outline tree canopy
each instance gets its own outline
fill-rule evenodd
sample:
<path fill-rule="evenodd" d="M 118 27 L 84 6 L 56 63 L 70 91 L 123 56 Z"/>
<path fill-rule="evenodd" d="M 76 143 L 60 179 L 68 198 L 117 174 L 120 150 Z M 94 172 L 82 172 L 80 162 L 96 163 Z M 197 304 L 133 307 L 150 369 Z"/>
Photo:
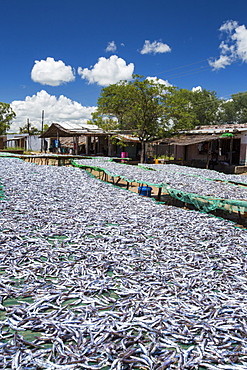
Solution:
<path fill-rule="evenodd" d="M 15 117 L 16 115 L 14 111 L 12 109 L 10 105 L 11 104 L 0 102 L 0 135 L 2 135 L 6 134 L 7 130 L 10 128 L 11 122 Z"/>
<path fill-rule="evenodd" d="M 22 134 L 27 133 L 31 135 L 37 135 L 41 133 L 39 129 L 34 126 L 33 126 L 29 123 L 28 123 L 22 127 L 19 128 L 19 133 Z"/>
<path fill-rule="evenodd" d="M 238 124 L 247 122 L 247 92 L 239 92 L 239 93 L 231 95 L 231 99 L 228 99 L 230 100 L 224 102 L 222 109 L 221 115 L 222 123 L 234 123 Z"/>
<path fill-rule="evenodd" d="M 144 149 L 146 142 L 159 138 L 167 137 L 185 130 L 193 129 L 196 126 L 247 122 L 247 92 L 235 94 L 233 94 L 231 99 L 227 101 L 218 98 L 216 92 L 204 89 L 200 89 L 193 91 L 165 85 L 156 80 L 134 75 L 132 81 L 121 81 L 115 84 L 110 85 L 102 89 L 97 104 L 97 111 L 93 113 L 91 122 L 98 125 L 107 131 L 112 130 L 129 130 L 134 135 L 138 137 Z"/>
<path fill-rule="evenodd" d="M 194 128 L 198 124 L 202 125 L 213 124 L 218 117 L 220 102 L 215 93 L 207 90 L 191 91 L 184 89 L 179 89 L 173 86 L 167 86 L 159 82 L 159 80 L 145 79 L 141 76 L 135 75 L 132 81 L 122 81 L 111 85 L 102 89 L 97 104 L 97 110 L 92 116 L 91 122 L 98 125 L 107 131 L 112 130 L 130 130 L 134 135 L 138 137 L 143 146 L 149 141 L 176 133 L 182 130 L 186 130 Z"/>
<path fill-rule="evenodd" d="M 133 81 L 123 81 L 109 86 L 102 89 L 97 104 L 97 110 L 93 115 L 92 122 L 107 130 L 131 130 L 133 135 L 137 136 L 142 144 L 142 158 L 144 154 L 145 143 L 152 140 L 162 137 L 172 131 L 184 128 L 191 128 L 194 115 L 188 107 L 188 101 L 178 99 L 172 100 L 172 96 L 176 90 L 174 87 L 165 85 L 156 81 L 149 79 L 145 79 L 141 76 L 133 76 Z"/>
<path fill-rule="evenodd" d="M 100 96 L 97 103 L 97 110 L 93 115 L 92 122 L 106 129 L 132 130 L 135 135 L 142 141 L 152 140 L 159 137 L 164 137 L 182 130 L 191 129 L 197 125 L 207 125 L 219 123 L 221 118 L 220 113 L 220 107 L 222 107 L 222 101 L 218 99 L 215 92 L 204 89 L 202 90 L 192 91 L 185 89 L 181 89 L 171 86 L 166 86 L 152 79 L 144 79 L 140 76 L 133 76 L 133 81 L 122 81 L 102 89 Z"/>
<path fill-rule="evenodd" d="M 199 125 L 210 125 L 219 123 L 220 119 L 220 108 L 222 105 L 222 101 L 216 96 L 216 92 L 207 90 L 205 89 L 193 91 L 185 89 L 176 89 L 171 96 L 172 104 L 175 109 L 175 102 L 179 102 L 180 106 L 183 105 L 185 110 L 190 111 L 190 125 L 194 126 Z M 185 123 L 185 130 L 186 128 L 186 122 L 188 124 L 188 119 Z M 183 126 L 182 121 L 179 125 Z M 177 118 L 181 121 L 180 117 Z"/>
<path fill-rule="evenodd" d="M 32 124 L 28 122 L 24 125 L 25 126 L 19 128 L 19 132 L 20 134 L 27 133 L 30 135 L 37 135 L 42 134 L 42 131 L 37 128 L 38 127 L 32 126 Z M 49 127 L 49 125 L 44 123 L 43 132 L 47 130 Z"/>

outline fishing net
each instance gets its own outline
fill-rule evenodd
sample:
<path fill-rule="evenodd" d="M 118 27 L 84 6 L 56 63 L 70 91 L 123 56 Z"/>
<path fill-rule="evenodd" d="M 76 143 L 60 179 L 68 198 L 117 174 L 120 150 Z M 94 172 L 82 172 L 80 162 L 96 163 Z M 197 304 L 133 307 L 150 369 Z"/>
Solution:
<path fill-rule="evenodd" d="M 122 174 L 114 172 L 104 167 L 103 162 L 101 166 L 101 164 L 92 162 L 92 164 L 86 164 L 80 163 L 73 159 L 72 164 L 77 167 L 87 169 L 89 168 L 96 171 L 100 173 L 102 172 L 108 175 L 113 178 L 118 178 L 123 180 L 127 182 L 135 182 L 144 185 L 160 188 L 167 194 L 171 197 L 180 201 L 188 204 L 192 204 L 196 209 L 202 212 L 208 213 L 218 209 L 229 212 L 230 213 L 234 211 L 243 214 L 247 212 L 247 201 L 235 199 L 226 199 L 217 197 L 202 195 L 186 191 L 169 186 L 167 183 L 156 183 L 139 179 L 134 177 L 132 178 L 125 176 Z M 142 169 L 149 171 L 147 167 L 143 166 Z M 200 177 L 199 175 L 193 174 L 192 177 Z M 128 164 L 121 164 L 121 166 L 128 166 Z M 209 178 L 207 180 L 214 182 L 214 180 Z M 224 183 L 228 182 L 223 181 Z"/>
<path fill-rule="evenodd" d="M 128 177 L 121 174 L 117 174 L 112 172 L 106 168 L 96 165 L 92 163 L 92 165 L 79 163 L 75 160 L 72 160 L 71 164 L 76 167 L 85 169 L 89 169 L 89 168 L 95 171 L 102 172 L 113 178 L 118 178 L 129 183 L 135 182 L 139 184 L 144 184 L 148 186 L 153 186 L 158 188 L 162 188 L 164 184 L 160 183 L 154 183 L 146 181 L 141 181 L 138 179 L 134 177 Z M 129 165 L 125 163 L 121 163 L 121 166 L 129 166 Z"/>
<path fill-rule="evenodd" d="M 4 197 L 4 193 L 3 186 L 0 182 L 0 199 Z"/>
<path fill-rule="evenodd" d="M 247 201 L 236 200 L 216 198 L 198 195 L 198 194 L 184 192 L 180 190 L 170 188 L 167 186 L 162 187 L 171 197 L 179 200 L 185 203 L 191 204 L 195 206 L 199 211 L 208 213 L 217 209 L 221 209 L 230 213 L 234 211 L 243 214 L 247 212 Z"/>

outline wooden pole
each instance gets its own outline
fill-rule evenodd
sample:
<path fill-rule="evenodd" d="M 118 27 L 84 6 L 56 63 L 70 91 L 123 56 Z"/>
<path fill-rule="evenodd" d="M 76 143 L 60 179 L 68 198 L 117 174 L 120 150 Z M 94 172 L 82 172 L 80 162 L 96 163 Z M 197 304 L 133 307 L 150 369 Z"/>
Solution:
<path fill-rule="evenodd" d="M 233 144 L 233 137 L 231 137 L 230 142 L 230 152 L 229 157 L 230 155 L 229 162 L 230 167 L 232 164 L 232 158 Z"/>
<path fill-rule="evenodd" d="M 209 141 L 208 153 L 207 157 L 207 161 L 206 168 L 208 169 L 209 168 L 210 154 L 211 156 L 212 146 L 212 141 Z"/>
<path fill-rule="evenodd" d="M 160 201 L 161 197 L 161 193 L 162 189 L 161 186 L 158 190 L 157 200 Z"/>
<path fill-rule="evenodd" d="M 75 140 L 76 145 L 76 149 L 75 154 L 78 155 L 78 151 L 79 141 L 78 135 L 76 135 Z"/>

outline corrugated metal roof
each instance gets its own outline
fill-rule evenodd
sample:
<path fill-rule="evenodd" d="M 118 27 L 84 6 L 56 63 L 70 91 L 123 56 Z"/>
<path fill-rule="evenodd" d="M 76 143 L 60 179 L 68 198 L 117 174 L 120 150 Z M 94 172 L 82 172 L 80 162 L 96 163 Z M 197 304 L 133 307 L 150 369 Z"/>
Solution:
<path fill-rule="evenodd" d="M 136 143 L 140 141 L 138 137 L 130 135 L 124 134 L 117 134 L 117 137 L 121 140 L 128 142 L 134 142 Z"/>
<path fill-rule="evenodd" d="M 79 130 L 83 129 L 88 130 L 99 130 L 99 127 L 96 125 L 83 123 L 79 124 L 71 123 L 58 123 L 58 125 L 66 130 Z"/>
<path fill-rule="evenodd" d="M 102 129 L 95 125 L 87 124 L 81 124 L 61 123 L 52 123 L 52 124 L 40 137 L 44 138 L 55 137 L 57 136 L 62 137 L 68 137 L 78 135 L 101 135 L 106 133 L 102 130 Z"/>
<path fill-rule="evenodd" d="M 166 140 L 164 139 L 160 141 L 157 141 L 157 143 L 159 143 L 163 142 L 168 144 L 181 146 L 186 145 L 190 145 L 213 140 L 220 138 L 221 134 L 213 134 L 209 135 L 181 135 L 177 137 L 169 138 Z"/>
<path fill-rule="evenodd" d="M 243 123 L 245 124 L 233 124 L 217 125 L 201 126 L 197 126 L 195 129 L 187 131 L 183 131 L 183 133 L 192 134 L 211 134 L 216 133 L 216 134 L 220 133 L 224 133 L 228 132 L 233 133 L 238 132 L 247 131 L 247 123 Z"/>
<path fill-rule="evenodd" d="M 203 142 L 215 140 L 221 138 L 222 133 L 218 133 L 220 134 L 206 134 L 186 135 L 182 135 L 175 137 L 156 141 L 155 143 L 159 144 L 161 143 L 181 146 L 186 145 L 184 146 L 196 144 Z M 221 139 L 227 139 L 229 140 L 230 138 L 225 137 Z M 238 137 L 238 136 L 239 135 L 235 136 Z"/>

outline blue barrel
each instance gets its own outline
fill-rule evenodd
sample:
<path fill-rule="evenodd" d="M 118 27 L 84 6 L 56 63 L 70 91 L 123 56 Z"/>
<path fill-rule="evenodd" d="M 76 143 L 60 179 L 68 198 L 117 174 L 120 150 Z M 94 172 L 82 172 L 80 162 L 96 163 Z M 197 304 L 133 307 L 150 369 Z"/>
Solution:
<path fill-rule="evenodd" d="M 139 195 L 151 197 L 152 188 L 147 186 L 141 186 L 143 187 L 138 187 L 138 191 Z"/>

